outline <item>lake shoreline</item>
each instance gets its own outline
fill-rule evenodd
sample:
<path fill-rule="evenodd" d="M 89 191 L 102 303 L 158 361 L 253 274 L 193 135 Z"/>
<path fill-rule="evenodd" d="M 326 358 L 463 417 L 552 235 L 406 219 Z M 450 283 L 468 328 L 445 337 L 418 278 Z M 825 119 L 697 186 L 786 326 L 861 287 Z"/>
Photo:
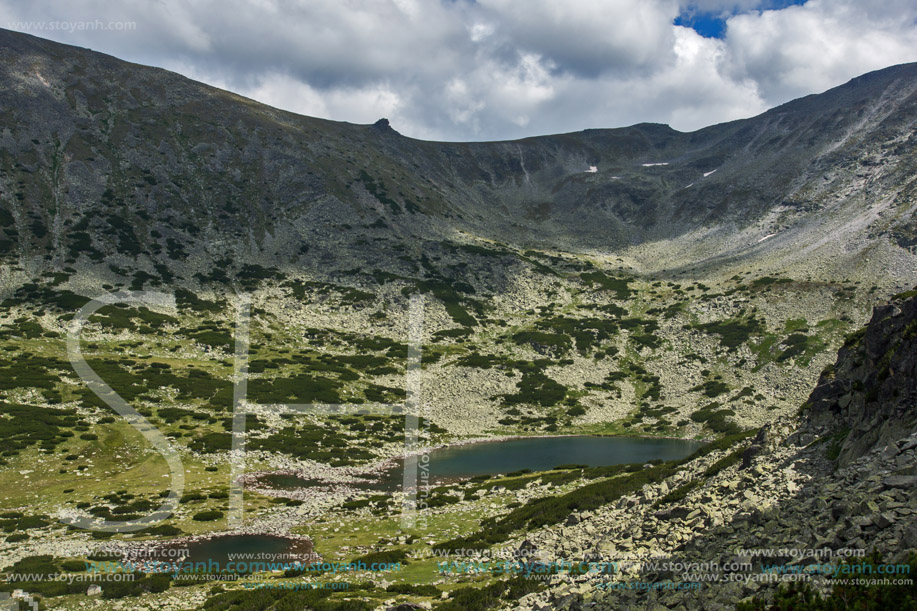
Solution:
<path fill-rule="evenodd" d="M 375 483 L 372 478 L 398 467 L 405 458 L 417 457 L 445 449 L 458 448 L 470 445 L 499 443 L 509 441 L 537 439 L 589 438 L 680 441 L 701 444 L 700 448 L 712 440 L 687 439 L 678 437 L 611 434 L 581 434 L 575 433 L 552 435 L 504 435 L 489 437 L 473 437 L 450 442 L 427 446 L 404 453 L 391 456 L 361 467 L 347 467 L 346 479 L 331 480 L 301 469 L 285 469 L 273 471 L 261 471 L 249 473 L 244 476 L 244 482 L 254 484 L 252 489 L 270 496 L 289 496 L 296 488 L 287 489 L 270 486 L 266 486 L 259 480 L 267 476 L 287 476 L 299 478 L 305 481 L 317 481 L 316 486 L 345 487 Z M 540 469 L 536 471 L 548 471 L 552 469 Z M 466 477 L 457 476 L 459 480 Z"/>

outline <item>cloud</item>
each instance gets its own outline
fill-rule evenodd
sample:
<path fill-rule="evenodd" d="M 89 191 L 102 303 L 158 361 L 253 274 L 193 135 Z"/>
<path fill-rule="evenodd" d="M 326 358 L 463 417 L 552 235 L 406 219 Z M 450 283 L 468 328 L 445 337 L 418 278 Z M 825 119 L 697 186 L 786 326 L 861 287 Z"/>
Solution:
<path fill-rule="evenodd" d="M 917 8 L 908 0 L 866 3 L 849 0 L 814 0 L 777 10 L 761 10 L 787 4 L 786 0 L 565 0 L 176 0 L 105 2 L 98 0 L 0 0 L 0 25 L 24 30 L 23 22 L 75 21 L 136 22 L 134 30 L 57 31 L 29 30 L 33 34 L 99 50 L 132 61 L 160 66 L 284 109 L 337 120 L 368 123 L 385 115 L 402 134 L 429 139 L 500 139 L 644 122 L 663 122 L 683 131 L 750 115 L 792 98 L 837 85 L 863 72 L 917 58 Z M 676 17 L 691 11 L 721 14 L 727 25 L 723 39 L 703 38 L 691 29 L 672 24 Z"/>
<path fill-rule="evenodd" d="M 705 13 L 719 15 L 731 15 L 742 12 L 780 9 L 790 5 L 803 3 L 807 0 L 691 0 L 682 4 L 682 11 L 688 13 Z"/>
<path fill-rule="evenodd" d="M 910 1 L 892 0 L 876 3 L 853 0 L 811 0 L 803 6 L 793 6 L 782 10 L 734 16 L 727 21 L 727 43 L 728 73 L 735 78 L 749 79 L 757 84 L 763 100 L 769 104 L 777 104 L 802 95 L 822 91 L 863 73 L 896 64 L 917 60 L 917 5 Z"/>
<path fill-rule="evenodd" d="M 626 72 L 654 67 L 670 59 L 673 37 L 671 23 L 679 12 L 675 1 L 655 0 L 619 0 L 615 2 L 597 2 L 593 0 L 527 0 L 524 4 L 514 0 L 478 0 L 478 5 L 495 23 L 495 29 L 505 38 L 503 43 L 548 59 L 557 70 L 588 78 L 595 78 L 604 74 Z"/>

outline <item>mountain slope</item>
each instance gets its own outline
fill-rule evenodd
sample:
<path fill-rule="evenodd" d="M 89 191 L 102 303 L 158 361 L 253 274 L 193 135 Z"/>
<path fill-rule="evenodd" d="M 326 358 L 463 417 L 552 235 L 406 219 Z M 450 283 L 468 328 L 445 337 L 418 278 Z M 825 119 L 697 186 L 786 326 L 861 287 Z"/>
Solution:
<path fill-rule="evenodd" d="M 912 479 L 894 479 L 887 495 L 880 471 L 914 460 L 910 422 L 897 419 L 913 392 L 901 385 L 914 365 L 880 335 L 910 329 L 894 305 L 860 349 L 847 346 L 831 374 L 836 351 L 879 302 L 917 283 L 914 208 L 916 64 L 888 68 L 753 117 L 688 133 L 648 124 L 503 142 L 443 143 L 405 139 L 383 120 L 367 127 L 297 116 L 161 71 L 21 34 L 0 31 L 0 465 L 3 527 L 17 531 L 0 542 L 0 565 L 16 573 L 57 572 L 97 553 L 96 536 L 67 528 L 50 516 L 138 517 L 166 497 L 169 473 L 156 451 L 74 374 L 65 337 L 75 314 L 89 299 L 126 290 L 156 290 L 176 299 L 147 307 L 105 305 L 84 325 L 83 354 L 97 374 L 164 435 L 184 465 L 187 493 L 166 521 L 136 537 L 113 533 L 109 544 L 130 545 L 219 532 L 231 526 L 227 518 L 238 376 L 237 340 L 247 337 L 245 531 L 308 536 L 325 559 L 410 558 L 411 567 L 388 591 L 369 579 L 335 596 L 390 601 L 395 595 L 434 604 L 457 584 L 479 587 L 479 575 L 453 575 L 444 589 L 430 542 L 472 540 L 553 551 L 555 559 L 642 557 L 655 550 L 704 560 L 774 541 L 863 545 L 875 533 L 895 553 L 916 539 L 905 523 L 915 510 Z M 422 356 L 413 407 L 423 421 L 425 447 L 483 437 L 572 434 L 680 437 L 714 442 L 686 463 L 514 473 L 434 488 L 422 525 L 400 532 L 398 498 L 361 488 L 405 450 L 404 416 L 277 414 L 271 404 L 316 402 L 361 407 L 404 402 L 412 297 L 423 296 Z M 159 609 L 271 602 L 239 584 L 179 583 L 143 599 Z M 599 591 L 581 574 L 574 590 L 553 588 L 548 609 L 575 602 L 584 588 L 614 608 L 621 593 Z M 698 599 L 728 601 L 753 593 L 755 586 L 731 583 Z M 60 607 L 83 602 L 59 587 L 30 583 Z M 797 412 L 818 380 L 807 429 L 795 435 Z M 166 585 L 146 579 L 110 592 L 116 599 Z M 517 598 L 541 585 L 507 588 Z M 468 592 L 442 604 L 460 609 Z M 892 440 L 896 451 L 870 451 Z"/>
<path fill-rule="evenodd" d="M 917 291 L 909 291 L 889 304 L 876 309 L 868 326 L 861 331 L 848 337 L 839 354 L 837 362 L 823 373 L 807 404 L 807 418 L 809 425 L 823 435 L 829 432 L 839 436 L 838 451 L 840 464 L 845 465 L 859 458 L 874 448 L 893 444 L 917 428 L 917 330 Z"/>
<path fill-rule="evenodd" d="M 429 295 L 428 335 L 436 381 L 431 387 L 436 422 L 459 435 L 591 427 L 692 436 L 737 425 L 749 427 L 796 406 L 850 325 L 863 321 L 874 301 L 917 283 L 917 253 L 913 252 L 917 63 L 888 68 L 750 118 L 685 134 L 651 124 L 492 143 L 429 143 L 400 136 L 384 119 L 368 127 L 298 116 L 169 73 L 18 33 L 1 31 L 0 41 L 0 213 L 0 289 L 14 326 L 34 317 L 52 333 L 63 318 L 39 319 L 55 304 L 120 288 L 188 290 L 222 304 L 228 318 L 240 293 L 255 293 L 278 331 L 278 343 L 302 341 L 302 326 L 364 331 L 401 341 L 399 317 L 408 294 Z M 177 334 L 193 339 L 198 320 L 183 321 Z"/>
<path fill-rule="evenodd" d="M 823 94 L 797 100 L 756 117 L 686 133 L 651 124 L 491 143 L 435 143 L 404 138 L 387 125 L 361 126 L 309 118 L 277 110 L 160 70 L 131 64 L 89 51 L 3 30 L 0 34 L 0 71 L 3 139 L 0 148 L 0 189 L 7 223 L 5 249 L 8 258 L 72 261 L 83 254 L 119 252 L 133 259 L 171 264 L 189 246 L 201 263 L 226 257 L 253 262 L 268 260 L 298 266 L 303 242 L 324 254 L 363 239 L 397 243 L 454 236 L 457 231 L 514 244 L 564 250 L 626 253 L 632 246 L 672 242 L 681 263 L 736 256 L 776 244 L 799 226 L 827 225 L 832 232 L 856 223 L 855 231 L 913 250 L 913 226 L 917 64 L 902 65 L 866 75 Z M 637 261 L 650 268 L 654 259 L 637 250 Z M 349 248 L 347 258 L 362 261 L 361 248 Z M 849 218 L 848 206 L 873 213 Z M 758 247 L 757 240 L 776 232 L 778 238 Z"/>
<path fill-rule="evenodd" d="M 626 557 L 632 560 L 614 580 L 620 582 L 702 582 L 703 588 L 610 588 L 595 584 L 609 579 L 600 575 L 578 577 L 521 600 L 517 609 L 641 609 L 672 608 L 734 609 L 739 600 L 756 603 L 753 609 L 771 609 L 777 587 L 790 588 L 780 609 L 856 608 L 860 602 L 882 608 L 907 608 L 914 603 L 915 585 L 891 581 L 871 586 L 842 583 L 851 575 L 875 575 L 881 572 L 911 574 L 917 561 L 917 525 L 912 518 L 917 508 L 917 416 L 915 409 L 917 346 L 917 291 L 909 291 L 876 308 L 871 320 L 840 349 L 835 365 L 827 369 L 798 416 L 777 419 L 752 437 L 687 463 L 677 474 L 594 512 L 573 512 L 565 527 L 528 534 L 528 546 L 550 556 L 602 559 Z M 818 605 L 811 592 L 835 596 L 825 605 Z"/>

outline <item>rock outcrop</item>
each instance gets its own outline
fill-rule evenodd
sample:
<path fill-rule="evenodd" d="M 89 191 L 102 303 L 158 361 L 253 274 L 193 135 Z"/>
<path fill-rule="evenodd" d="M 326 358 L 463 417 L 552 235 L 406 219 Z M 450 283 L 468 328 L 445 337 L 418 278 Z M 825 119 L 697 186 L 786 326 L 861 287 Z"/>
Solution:
<path fill-rule="evenodd" d="M 909 292 L 876 309 L 871 322 L 841 349 L 835 367 L 827 369 L 798 418 L 781 418 L 732 449 L 692 462 L 669 481 L 624 498 L 614 505 L 570 519 L 562 528 L 527 535 L 530 544 L 564 558 L 621 563 L 617 575 L 557 576 L 547 591 L 526 596 L 515 609 L 687 609 L 727 610 L 743 599 L 771 596 L 781 581 L 773 578 L 773 571 L 797 575 L 820 563 L 836 566 L 854 554 L 880 553 L 885 563 L 906 563 L 917 550 L 917 429 L 915 401 L 917 394 L 917 292 Z M 702 481 L 675 504 L 657 504 L 666 492 L 700 477 Z M 816 589 L 829 585 L 816 574 L 808 578 Z M 668 584 L 698 583 L 699 588 L 660 587 Z M 727 468 L 717 469 L 731 453 L 737 457 Z M 660 566 L 680 562 L 679 570 Z"/>
<path fill-rule="evenodd" d="M 807 430 L 820 434 L 834 433 L 839 435 L 840 446 L 839 461 L 842 466 L 862 456 L 874 448 L 889 445 L 911 432 L 917 424 L 917 306 L 916 291 L 912 291 L 909 298 L 900 298 L 875 309 L 872 319 L 865 329 L 851 336 L 839 353 L 837 363 L 824 372 L 808 403 L 806 412 Z"/>

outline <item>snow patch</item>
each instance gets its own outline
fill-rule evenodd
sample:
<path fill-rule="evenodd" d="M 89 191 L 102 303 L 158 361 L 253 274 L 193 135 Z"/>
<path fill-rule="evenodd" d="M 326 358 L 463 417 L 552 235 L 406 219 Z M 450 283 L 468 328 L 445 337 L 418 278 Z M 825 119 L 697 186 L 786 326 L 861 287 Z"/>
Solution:
<path fill-rule="evenodd" d="M 595 173 L 599 170 L 597 170 L 597 166 L 589 166 L 589 169 L 585 171 L 587 172 L 585 173 Z"/>
<path fill-rule="evenodd" d="M 775 233 L 773 234 L 769 234 L 759 239 L 757 242 L 758 243 L 762 242 L 776 235 Z"/>
<path fill-rule="evenodd" d="M 702 174 L 704 175 L 702 176 L 707 177 L 711 175 L 716 172 L 718 168 Z"/>
<path fill-rule="evenodd" d="M 38 70 L 34 70 L 34 74 L 38 81 L 42 83 L 46 88 L 50 88 L 50 84 L 49 83 Z"/>
<path fill-rule="evenodd" d="M 656 163 L 646 163 L 642 164 L 643 167 L 662 166 L 666 166 L 670 164 L 667 162 L 658 162 Z"/>

